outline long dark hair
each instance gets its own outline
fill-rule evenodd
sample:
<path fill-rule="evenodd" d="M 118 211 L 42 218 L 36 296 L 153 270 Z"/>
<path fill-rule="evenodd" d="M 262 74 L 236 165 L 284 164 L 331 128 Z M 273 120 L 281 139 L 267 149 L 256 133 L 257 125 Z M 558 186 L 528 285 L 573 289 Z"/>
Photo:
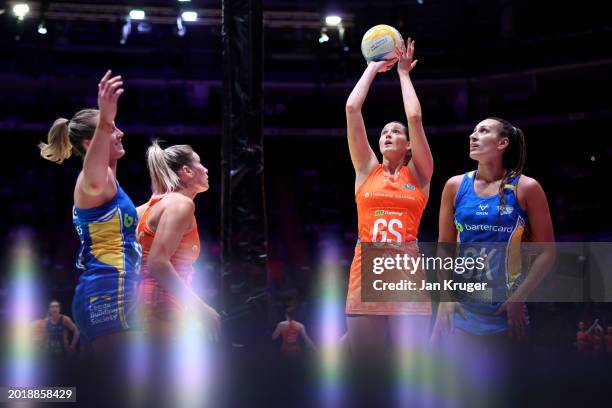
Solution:
<path fill-rule="evenodd" d="M 495 117 L 487 118 L 499 122 L 499 136 L 508 138 L 509 142 L 508 146 L 505 150 L 502 158 L 504 167 L 506 171 L 499 187 L 499 195 L 501 204 L 501 208 L 505 207 L 506 203 L 504 195 L 504 189 L 507 181 L 512 178 L 521 175 L 526 169 L 527 154 L 526 149 L 525 136 L 521 129 L 513 125 L 508 121 L 504 119 Z"/>

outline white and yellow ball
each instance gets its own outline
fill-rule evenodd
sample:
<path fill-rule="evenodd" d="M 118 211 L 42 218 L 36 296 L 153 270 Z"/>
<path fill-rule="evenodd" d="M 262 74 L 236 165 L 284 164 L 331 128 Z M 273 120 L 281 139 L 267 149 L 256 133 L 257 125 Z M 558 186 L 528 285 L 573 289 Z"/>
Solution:
<path fill-rule="evenodd" d="M 361 44 L 361 50 L 363 55 L 368 62 L 373 61 L 379 61 L 393 58 L 395 54 L 395 46 L 403 43 L 403 40 L 400 34 L 395 28 L 388 25 L 381 24 L 370 28 L 363 36 Z"/>

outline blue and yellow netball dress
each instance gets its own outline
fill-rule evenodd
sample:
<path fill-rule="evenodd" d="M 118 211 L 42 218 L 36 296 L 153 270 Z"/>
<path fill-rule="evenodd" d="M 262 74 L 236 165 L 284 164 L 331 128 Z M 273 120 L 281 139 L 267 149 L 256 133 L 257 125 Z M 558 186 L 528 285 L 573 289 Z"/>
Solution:
<path fill-rule="evenodd" d="M 89 209 L 80 209 L 73 206 L 73 223 L 80 237 L 81 245 L 76 264 L 81 271 L 73 302 L 73 313 L 75 321 L 85 340 L 90 341 L 104 335 L 133 328 L 135 322 L 137 291 L 142 250 L 136 238 L 137 212 L 133 203 L 117 182 L 117 192 L 112 200 L 100 206 Z"/>
<path fill-rule="evenodd" d="M 527 213 L 520 207 L 516 194 L 516 190 L 520 175 L 512 176 L 507 180 L 503 190 L 505 205 L 502 205 L 499 194 L 480 198 L 475 192 L 474 185 L 477 171 L 471 171 L 464 175 L 455 200 L 454 217 L 462 252 L 469 251 L 469 243 L 480 243 L 476 246 L 480 255 L 483 250 L 487 251 L 487 266 L 486 275 L 477 280 L 487 283 L 487 295 L 483 298 L 473 298 L 462 293 L 457 297 L 465 311 L 467 321 L 458 315 L 455 316 L 455 327 L 472 334 L 483 335 L 500 333 L 507 330 L 507 314 L 493 315 L 522 280 L 522 269 L 519 245 L 528 222 Z M 481 245 L 485 243 L 495 243 L 492 245 Z"/>

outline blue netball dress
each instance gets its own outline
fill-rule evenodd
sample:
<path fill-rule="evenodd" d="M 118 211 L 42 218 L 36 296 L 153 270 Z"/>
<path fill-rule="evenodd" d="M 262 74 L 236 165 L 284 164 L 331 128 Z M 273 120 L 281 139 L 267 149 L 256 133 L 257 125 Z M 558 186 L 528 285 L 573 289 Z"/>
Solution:
<path fill-rule="evenodd" d="M 520 206 L 516 196 L 516 189 L 520 174 L 507 180 L 503 190 L 506 205 L 502 205 L 499 194 L 482 198 L 475 193 L 474 186 L 477 171 L 471 171 L 464 175 L 455 200 L 454 220 L 463 252 L 472 243 L 496 243 L 492 245 L 487 245 L 489 258 L 486 278 L 479 281 L 487 283 L 490 299 L 486 300 L 467 297 L 458 297 L 466 315 L 467 321 L 458 315 L 455 316 L 455 327 L 472 334 L 481 335 L 501 333 L 507 330 L 507 314 L 493 315 L 503 302 L 522 280 L 522 269 L 519 245 L 528 221 L 527 214 Z"/>
<path fill-rule="evenodd" d="M 57 323 L 54 323 L 51 318 L 47 318 L 45 327 L 47 340 L 45 349 L 47 353 L 55 355 L 60 355 L 65 352 L 64 337 L 64 333 L 67 329 L 63 322 L 63 316 L 60 317 Z"/>
<path fill-rule="evenodd" d="M 132 201 L 117 183 L 117 192 L 112 200 L 98 207 L 86 209 L 73 208 L 73 223 L 78 233 L 81 244 L 76 263 L 81 272 L 73 301 L 73 314 L 79 330 L 86 341 L 90 341 L 98 337 L 115 332 L 130 329 L 135 324 L 136 298 L 142 250 L 136 238 L 137 214 L 136 209 Z"/>

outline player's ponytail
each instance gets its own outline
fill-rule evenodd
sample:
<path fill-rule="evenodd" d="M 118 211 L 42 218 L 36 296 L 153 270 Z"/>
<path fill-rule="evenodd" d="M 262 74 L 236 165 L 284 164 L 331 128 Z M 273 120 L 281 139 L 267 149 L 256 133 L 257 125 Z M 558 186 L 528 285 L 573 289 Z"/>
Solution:
<path fill-rule="evenodd" d="M 38 146 L 40 149 L 40 153 L 43 158 L 54 162 L 60 164 L 66 159 L 70 157 L 72 152 L 72 146 L 69 139 L 69 120 L 64 118 L 58 118 L 53 124 L 47 135 L 47 143 L 41 142 Z"/>
<path fill-rule="evenodd" d="M 509 179 L 519 176 L 525 171 L 526 165 L 526 146 L 524 134 L 520 128 L 514 126 L 509 122 L 503 119 L 493 117 L 489 119 L 495 120 L 499 123 L 500 127 L 499 133 L 500 137 L 508 137 L 509 143 L 503 154 L 503 166 L 507 170 L 500 184 L 499 193 L 501 205 L 502 209 L 506 205 L 504 193 L 504 189 L 506 184 Z"/>
<path fill-rule="evenodd" d="M 92 139 L 97 125 L 97 118 L 100 112 L 95 109 L 83 109 L 76 113 L 72 119 L 59 118 L 53 124 L 47 135 L 47 143 L 41 142 L 38 146 L 41 151 L 41 156 L 46 159 L 54 162 L 60 164 L 74 153 L 80 157 L 84 157 L 86 152 L 82 141 Z"/>
<path fill-rule="evenodd" d="M 182 185 L 180 177 L 178 173 L 183 166 L 191 166 L 193 157 L 193 149 L 187 145 L 179 145 L 171 146 L 165 149 L 161 148 L 159 140 L 155 139 L 147 151 L 147 164 L 151 179 L 153 194 L 164 194 L 178 190 Z"/>

